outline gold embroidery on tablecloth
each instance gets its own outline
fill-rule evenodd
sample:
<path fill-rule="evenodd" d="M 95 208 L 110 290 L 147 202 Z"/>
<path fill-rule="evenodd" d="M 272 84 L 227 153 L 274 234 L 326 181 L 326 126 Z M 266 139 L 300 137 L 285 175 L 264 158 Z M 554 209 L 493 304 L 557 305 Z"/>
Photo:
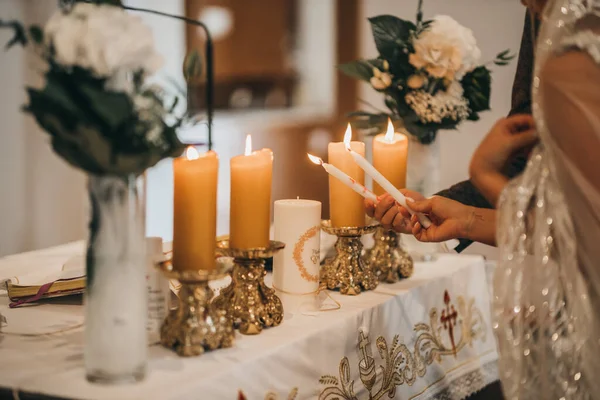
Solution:
<path fill-rule="evenodd" d="M 278 394 L 272 391 L 269 391 L 265 396 L 264 400 L 280 400 L 280 398 Z M 296 387 L 292 389 L 292 390 L 288 395 L 286 399 L 287 400 L 295 400 L 297 397 L 299 392 L 297 387 Z M 247 400 L 247 398 L 242 391 L 238 391 L 238 400 Z"/>
<path fill-rule="evenodd" d="M 320 233 L 320 226 L 316 226 L 309 229 L 301 236 L 296 244 L 295 244 L 293 252 L 293 259 L 297 266 L 303 279 L 310 282 L 319 282 L 319 276 L 310 274 L 306 268 L 302 257 L 304 250 L 305 243 L 310 239 Z M 319 250 L 313 250 L 313 254 L 311 256 L 311 261 L 316 265 L 318 265 L 320 261 Z"/>
<path fill-rule="evenodd" d="M 279 400 L 280 398 L 278 394 L 274 392 L 270 392 L 265 396 L 265 400 Z M 289 394 L 287 398 L 287 400 L 294 400 L 297 398 L 298 394 L 298 388 L 293 388 L 291 392 Z"/>
<path fill-rule="evenodd" d="M 370 395 L 371 400 L 381 399 L 386 394 L 392 399 L 395 395 L 397 387 L 404 384 L 412 386 L 418 378 L 425 376 L 427 369 L 434 361 L 440 363 L 444 357 L 451 356 L 455 357 L 466 345 L 471 346 L 475 340 L 486 341 L 486 328 L 482 313 L 476 306 L 473 298 L 466 300 L 461 296 L 457 296 L 457 308 L 452 304 L 449 293 L 444 291 L 444 306 L 439 316 L 437 308 L 433 307 L 429 314 L 429 324 L 419 323 L 413 326 L 417 336 L 412 353 L 405 343 L 400 343 L 399 335 L 395 335 L 390 346 L 382 335 L 376 339 L 376 346 L 383 363 L 377 367 L 371 351 L 369 336 L 360 330 L 358 340 L 359 361 L 358 366 L 360 379 Z M 339 378 L 332 375 L 323 375 L 319 381 L 325 388 L 320 392 L 319 400 L 331 400 L 336 399 L 357 400 L 354 390 L 355 381 L 351 379 L 349 359 L 345 356 L 339 363 Z M 378 369 L 381 375 L 381 386 L 374 391 Z M 458 324 L 461 334 L 457 342 L 455 336 L 455 330 Z M 446 332 L 448 340 L 443 340 L 442 332 Z"/>

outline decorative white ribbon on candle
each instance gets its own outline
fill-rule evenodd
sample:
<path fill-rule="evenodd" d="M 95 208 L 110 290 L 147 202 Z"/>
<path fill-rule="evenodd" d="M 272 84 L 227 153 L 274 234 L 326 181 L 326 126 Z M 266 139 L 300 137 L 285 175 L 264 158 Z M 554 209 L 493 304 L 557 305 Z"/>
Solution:
<path fill-rule="evenodd" d="M 377 203 L 377 196 L 363 185 L 359 183 L 348 175 L 336 167 L 331 164 L 324 163 L 321 158 L 314 156 L 310 154 L 307 154 L 309 158 L 313 163 L 321 165 L 325 170 L 329 174 L 339 180 L 354 191 L 359 194 L 363 197 Z"/>

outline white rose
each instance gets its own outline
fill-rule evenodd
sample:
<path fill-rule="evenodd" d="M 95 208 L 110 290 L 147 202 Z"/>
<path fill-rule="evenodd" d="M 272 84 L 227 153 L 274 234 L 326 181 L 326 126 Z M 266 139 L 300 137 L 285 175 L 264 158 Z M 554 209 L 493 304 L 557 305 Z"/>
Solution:
<path fill-rule="evenodd" d="M 118 73 L 129 72 L 141 70 L 149 74 L 156 72 L 162 66 L 162 58 L 155 50 L 152 30 L 137 16 L 130 15 L 119 7 L 81 3 L 77 3 L 68 15 L 58 11 L 48 22 L 45 28 L 46 41 L 54 46 L 56 61 L 67 66 L 78 66 L 91 70 L 97 77 L 110 77 Z"/>
<path fill-rule="evenodd" d="M 452 42 L 460 49 L 463 61 L 461 69 L 458 72 L 458 80 L 462 79 L 466 73 L 471 71 L 479 65 L 481 58 L 481 50 L 477 47 L 477 42 L 472 30 L 463 26 L 449 16 L 437 16 L 434 23 L 436 31 L 446 36 L 448 40 Z"/>
<path fill-rule="evenodd" d="M 54 21 L 58 26 L 54 27 L 55 32 L 52 38 L 52 43 L 54 47 L 56 60 L 59 63 L 66 66 L 71 66 L 78 65 L 79 53 L 78 38 L 84 34 L 85 30 L 85 26 L 83 22 L 75 19 L 63 18 L 64 19 Z"/>
<path fill-rule="evenodd" d="M 473 70 L 480 63 L 481 52 L 477 45 L 476 40 L 471 30 L 461 25 L 450 16 L 436 16 L 431 26 L 416 39 L 414 43 L 415 53 L 410 55 L 410 63 L 417 68 L 424 68 L 432 77 L 461 80 L 465 74 Z"/>

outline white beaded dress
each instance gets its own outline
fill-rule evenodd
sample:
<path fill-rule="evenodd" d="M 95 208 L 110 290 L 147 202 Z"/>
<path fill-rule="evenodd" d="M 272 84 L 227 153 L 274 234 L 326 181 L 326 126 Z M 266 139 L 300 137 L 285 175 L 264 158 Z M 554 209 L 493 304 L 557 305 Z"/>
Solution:
<path fill-rule="evenodd" d="M 533 112 L 540 140 L 523 174 L 507 186 L 501 198 L 498 217 L 498 243 L 501 253 L 501 260 L 495 273 L 493 314 L 500 355 L 499 367 L 504 393 L 507 399 L 600 399 L 600 41 L 600 0 L 550 0 L 545 9 L 537 46 L 533 90 Z"/>

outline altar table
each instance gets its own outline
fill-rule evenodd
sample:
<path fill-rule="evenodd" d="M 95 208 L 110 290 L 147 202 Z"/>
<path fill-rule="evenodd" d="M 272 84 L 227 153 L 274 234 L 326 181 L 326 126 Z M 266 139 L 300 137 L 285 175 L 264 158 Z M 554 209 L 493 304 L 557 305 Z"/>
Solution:
<path fill-rule="evenodd" d="M 110 399 L 237 399 L 241 391 L 247 399 L 419 399 L 462 399 L 498 380 L 497 353 L 490 320 L 488 280 L 484 260 L 478 256 L 444 255 L 434 262 L 416 263 L 414 275 L 409 279 L 393 284 L 380 284 L 376 290 L 352 297 L 329 291 L 331 297 L 342 305 L 336 310 L 287 315 L 279 327 L 268 329 L 255 336 L 236 335 L 236 346 L 192 358 L 182 358 L 158 345 L 150 345 L 147 380 L 137 385 L 105 386 L 88 383 L 84 377 L 83 358 L 83 309 L 80 298 L 63 298 L 28 307 L 9 309 L 6 292 L 0 291 L 0 313 L 7 318 L 0 335 L 0 393 L 13 393 L 16 399 L 32 394 L 60 398 Z M 0 259 L 0 281 L 18 273 L 17 267 L 27 268 L 23 258 Z M 59 256 L 83 251 L 82 243 L 35 253 L 38 258 L 52 253 Z M 332 299 L 325 300 L 335 306 Z"/>

